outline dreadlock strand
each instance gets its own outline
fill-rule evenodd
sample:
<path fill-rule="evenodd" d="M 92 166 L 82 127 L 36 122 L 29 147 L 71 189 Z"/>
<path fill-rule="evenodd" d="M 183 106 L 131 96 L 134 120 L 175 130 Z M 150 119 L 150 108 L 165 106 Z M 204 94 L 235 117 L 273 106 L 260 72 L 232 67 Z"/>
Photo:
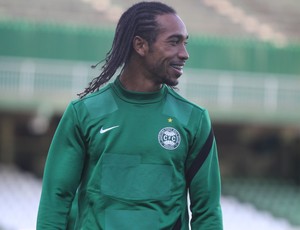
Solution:
<path fill-rule="evenodd" d="M 132 43 L 134 37 L 139 36 L 145 39 L 150 45 L 155 41 L 157 34 L 159 28 L 156 21 L 156 16 L 159 15 L 171 13 L 175 14 L 176 13 L 174 9 L 162 3 L 158 2 L 142 2 L 135 4 L 122 14 L 116 28 L 115 35 L 113 41 L 112 47 L 106 55 L 105 59 L 92 66 L 94 68 L 100 63 L 105 62 L 101 68 L 101 73 L 95 78 L 90 82 L 83 92 L 77 95 L 81 98 L 85 96 L 90 93 L 97 91 L 103 85 L 109 81 L 114 75 L 119 68 L 124 68 L 133 50 Z"/>

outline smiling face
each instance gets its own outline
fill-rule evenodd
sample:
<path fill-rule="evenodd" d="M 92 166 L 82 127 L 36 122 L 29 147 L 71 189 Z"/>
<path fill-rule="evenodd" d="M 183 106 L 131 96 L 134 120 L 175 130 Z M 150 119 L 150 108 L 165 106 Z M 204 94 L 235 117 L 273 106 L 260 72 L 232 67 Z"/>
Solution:
<path fill-rule="evenodd" d="M 186 47 L 188 36 L 186 28 L 182 20 L 175 14 L 165 14 L 157 16 L 156 20 L 159 27 L 159 31 L 155 41 L 149 48 L 148 54 L 144 56 L 145 70 L 145 75 L 157 84 L 166 84 L 170 86 L 176 86 L 178 83 L 178 78 L 182 75 L 184 66 L 186 61 L 189 57 Z"/>

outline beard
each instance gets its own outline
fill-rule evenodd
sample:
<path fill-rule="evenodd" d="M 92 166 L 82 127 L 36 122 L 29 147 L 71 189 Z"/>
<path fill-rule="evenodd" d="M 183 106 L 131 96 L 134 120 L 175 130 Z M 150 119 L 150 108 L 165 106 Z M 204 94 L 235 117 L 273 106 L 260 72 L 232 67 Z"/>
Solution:
<path fill-rule="evenodd" d="M 155 78 L 157 83 L 160 84 L 164 84 L 170 87 L 175 88 L 178 84 L 179 83 L 178 80 L 181 75 L 177 75 L 171 72 L 173 70 L 168 70 L 165 66 L 161 65 L 154 67 L 151 72 L 153 77 Z"/>
<path fill-rule="evenodd" d="M 170 87 L 174 87 L 178 85 L 179 81 L 178 83 L 177 77 L 176 79 L 172 78 L 171 78 L 167 76 L 167 77 L 162 78 L 162 84 L 165 84 Z"/>

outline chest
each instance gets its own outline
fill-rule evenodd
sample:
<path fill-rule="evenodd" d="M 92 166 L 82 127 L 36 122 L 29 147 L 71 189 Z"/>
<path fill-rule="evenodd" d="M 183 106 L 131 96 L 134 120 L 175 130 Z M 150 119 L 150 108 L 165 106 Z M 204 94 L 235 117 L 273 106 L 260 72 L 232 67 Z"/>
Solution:
<path fill-rule="evenodd" d="M 166 115 L 159 106 L 148 107 L 132 106 L 125 109 L 119 109 L 98 119 L 96 119 L 89 123 L 86 132 L 88 147 L 88 153 L 93 160 L 97 161 L 105 153 L 110 153 L 130 155 L 139 155 L 144 162 L 151 163 L 166 164 L 164 163 L 172 164 L 175 162 L 184 162 L 184 160 L 188 151 L 189 142 L 189 133 L 187 128 L 179 122 L 175 116 Z"/>

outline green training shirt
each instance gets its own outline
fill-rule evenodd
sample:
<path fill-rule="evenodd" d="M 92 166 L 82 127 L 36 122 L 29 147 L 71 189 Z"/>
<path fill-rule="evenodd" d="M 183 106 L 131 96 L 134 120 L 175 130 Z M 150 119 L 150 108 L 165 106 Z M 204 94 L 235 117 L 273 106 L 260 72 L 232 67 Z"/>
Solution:
<path fill-rule="evenodd" d="M 190 197 L 190 209 L 192 213 L 191 228 L 195 230 L 222 230 L 222 217 L 220 205 L 220 176 L 216 144 L 211 128 L 210 118 L 206 110 L 187 101 L 167 86 L 163 86 L 160 91 L 152 93 L 141 93 L 129 91 L 123 88 L 118 78 L 113 82 L 102 88 L 97 92 L 72 102 L 68 106 L 57 128 L 50 147 L 46 163 L 43 181 L 43 186 L 38 215 L 37 230 L 66 229 L 72 202 L 76 193 L 78 194 L 78 210 L 75 229 L 90 230 L 175 230 L 189 230 L 189 220 L 187 198 L 187 192 Z"/>

